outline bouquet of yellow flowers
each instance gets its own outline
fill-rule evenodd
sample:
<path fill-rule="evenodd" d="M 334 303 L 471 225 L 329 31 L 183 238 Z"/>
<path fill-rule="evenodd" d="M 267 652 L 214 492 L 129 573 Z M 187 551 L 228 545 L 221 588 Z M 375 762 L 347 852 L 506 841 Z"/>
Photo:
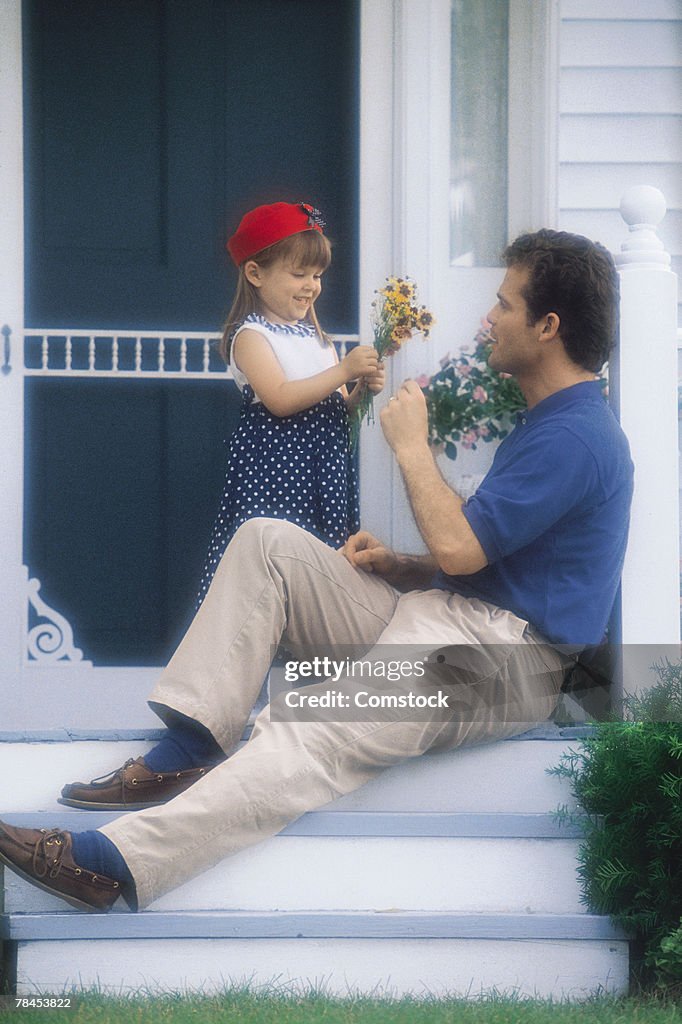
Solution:
<path fill-rule="evenodd" d="M 388 277 L 385 286 L 377 291 L 377 297 L 372 304 L 371 320 L 374 336 L 374 346 L 381 361 L 397 352 L 405 342 L 416 334 L 421 334 L 426 340 L 435 322 L 433 315 L 424 305 L 418 305 L 417 285 L 407 277 Z M 373 396 L 366 385 L 357 385 L 364 388 L 355 409 L 351 425 L 351 436 L 353 447 L 357 441 L 361 424 L 363 419 L 373 420 Z"/>

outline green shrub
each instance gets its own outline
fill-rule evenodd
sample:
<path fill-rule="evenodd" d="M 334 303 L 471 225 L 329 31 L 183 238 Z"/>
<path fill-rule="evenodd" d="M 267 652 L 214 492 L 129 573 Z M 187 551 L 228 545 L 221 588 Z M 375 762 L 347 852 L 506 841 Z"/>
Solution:
<path fill-rule="evenodd" d="M 624 698 L 624 719 L 596 724 L 593 735 L 583 740 L 581 749 L 565 755 L 553 773 L 568 778 L 582 810 L 578 815 L 585 829 L 578 860 L 584 901 L 593 912 L 608 914 L 633 935 L 633 962 L 643 984 L 682 982 L 682 665 L 657 664 L 658 684 L 641 695 Z"/>
<path fill-rule="evenodd" d="M 675 931 L 662 940 L 658 948 L 652 951 L 650 959 L 656 974 L 656 978 L 660 987 L 682 993 L 682 919 L 679 926 Z"/>

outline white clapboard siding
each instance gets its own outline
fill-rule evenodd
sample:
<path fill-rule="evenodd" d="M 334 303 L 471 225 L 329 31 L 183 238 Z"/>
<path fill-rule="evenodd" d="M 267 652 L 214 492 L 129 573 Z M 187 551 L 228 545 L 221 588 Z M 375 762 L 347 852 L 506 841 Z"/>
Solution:
<path fill-rule="evenodd" d="M 619 225 L 619 212 L 614 210 L 564 210 L 562 216 L 562 229 L 587 235 L 599 241 L 612 251 L 619 249 L 624 237 L 622 219 Z M 669 210 L 659 228 L 658 233 L 667 251 L 679 254 L 682 250 L 680 239 L 682 235 L 682 210 Z"/>
<path fill-rule="evenodd" d="M 648 68 L 645 76 L 639 67 L 590 68 L 588 75 L 585 68 L 565 67 L 561 73 L 560 90 L 560 110 L 566 114 L 613 114 L 617 113 L 636 114 L 675 114 L 679 112 L 682 92 L 682 67 Z"/>
<path fill-rule="evenodd" d="M 668 115 L 596 115 L 592 117 L 573 115 L 565 115 L 561 117 L 560 160 L 564 162 L 588 159 L 590 163 L 611 162 L 640 164 L 645 155 L 648 163 L 669 163 L 682 162 L 682 116 Z"/>
<path fill-rule="evenodd" d="M 682 176 L 679 164 L 654 164 L 625 165 L 611 162 L 599 164 L 563 164 L 558 175 L 563 209 L 596 210 L 614 209 L 614 195 L 618 197 L 631 187 L 633 175 L 646 176 L 646 183 L 663 192 L 671 211 L 682 209 Z M 621 237 L 619 241 L 623 241 L 626 228 L 621 219 Z"/>
<path fill-rule="evenodd" d="M 577 19 L 600 20 L 606 18 L 614 20 L 639 20 L 645 12 L 648 18 L 660 20 L 678 20 L 682 15 L 682 5 L 680 0 L 596 0 L 563 0 L 562 7 L 562 16 L 566 19 L 573 18 Z"/>
<path fill-rule="evenodd" d="M 647 4 L 642 4 L 641 20 L 614 22 L 610 20 L 563 20 L 560 52 L 562 66 L 593 67 L 675 67 L 681 65 L 682 37 L 682 23 L 675 21 L 656 21 L 649 16 Z M 594 10 L 599 10 L 600 4 L 596 1 Z"/>
<path fill-rule="evenodd" d="M 597 239 L 618 252 L 627 232 L 618 212 L 619 197 L 633 186 L 645 184 L 661 189 L 669 209 L 658 231 L 665 248 L 672 256 L 672 269 L 680 273 L 682 259 L 682 0 L 561 0 L 560 48 L 561 60 L 559 99 L 559 227 Z"/>

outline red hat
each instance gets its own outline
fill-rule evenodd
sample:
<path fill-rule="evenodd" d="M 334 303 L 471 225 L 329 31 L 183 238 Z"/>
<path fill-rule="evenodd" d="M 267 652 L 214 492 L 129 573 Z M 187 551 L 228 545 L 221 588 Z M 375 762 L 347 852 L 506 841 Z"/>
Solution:
<path fill-rule="evenodd" d="M 260 206 L 244 215 L 235 233 L 227 242 L 227 248 L 233 261 L 237 266 L 264 249 L 289 236 L 309 230 L 316 230 L 323 234 L 324 222 L 319 211 L 309 204 L 299 203 L 295 204 L 281 202 Z"/>

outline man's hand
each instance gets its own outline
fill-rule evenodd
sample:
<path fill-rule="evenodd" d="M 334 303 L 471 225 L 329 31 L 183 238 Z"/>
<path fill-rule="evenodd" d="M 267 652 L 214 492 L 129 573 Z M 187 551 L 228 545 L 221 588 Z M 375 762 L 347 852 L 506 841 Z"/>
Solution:
<path fill-rule="evenodd" d="M 353 566 L 366 572 L 388 577 L 394 573 L 397 567 L 398 559 L 395 553 L 367 531 L 360 531 L 350 537 L 340 552 Z"/>
<path fill-rule="evenodd" d="M 416 381 L 407 379 L 381 412 L 381 425 L 387 441 L 393 451 L 402 475 L 418 529 L 429 551 L 432 561 L 448 575 L 467 575 L 477 572 L 487 565 L 487 557 L 477 537 L 463 512 L 463 499 L 446 484 L 438 468 L 428 443 L 428 413 L 425 397 Z M 406 568 L 399 565 L 398 570 L 393 570 L 390 582 L 397 578 L 403 581 L 407 575 Z M 402 556 L 396 556 L 399 563 Z"/>
<path fill-rule="evenodd" d="M 426 401 L 419 385 L 413 380 L 407 380 L 401 386 L 396 395 L 391 398 L 380 414 L 380 422 L 387 441 L 396 455 L 408 447 L 428 448 L 428 417 Z"/>
<path fill-rule="evenodd" d="M 438 566 L 430 555 L 409 555 L 397 554 L 368 532 L 361 531 L 351 536 L 340 552 L 352 565 L 360 570 L 380 576 L 397 589 L 402 592 L 425 588 L 429 585 Z"/>

